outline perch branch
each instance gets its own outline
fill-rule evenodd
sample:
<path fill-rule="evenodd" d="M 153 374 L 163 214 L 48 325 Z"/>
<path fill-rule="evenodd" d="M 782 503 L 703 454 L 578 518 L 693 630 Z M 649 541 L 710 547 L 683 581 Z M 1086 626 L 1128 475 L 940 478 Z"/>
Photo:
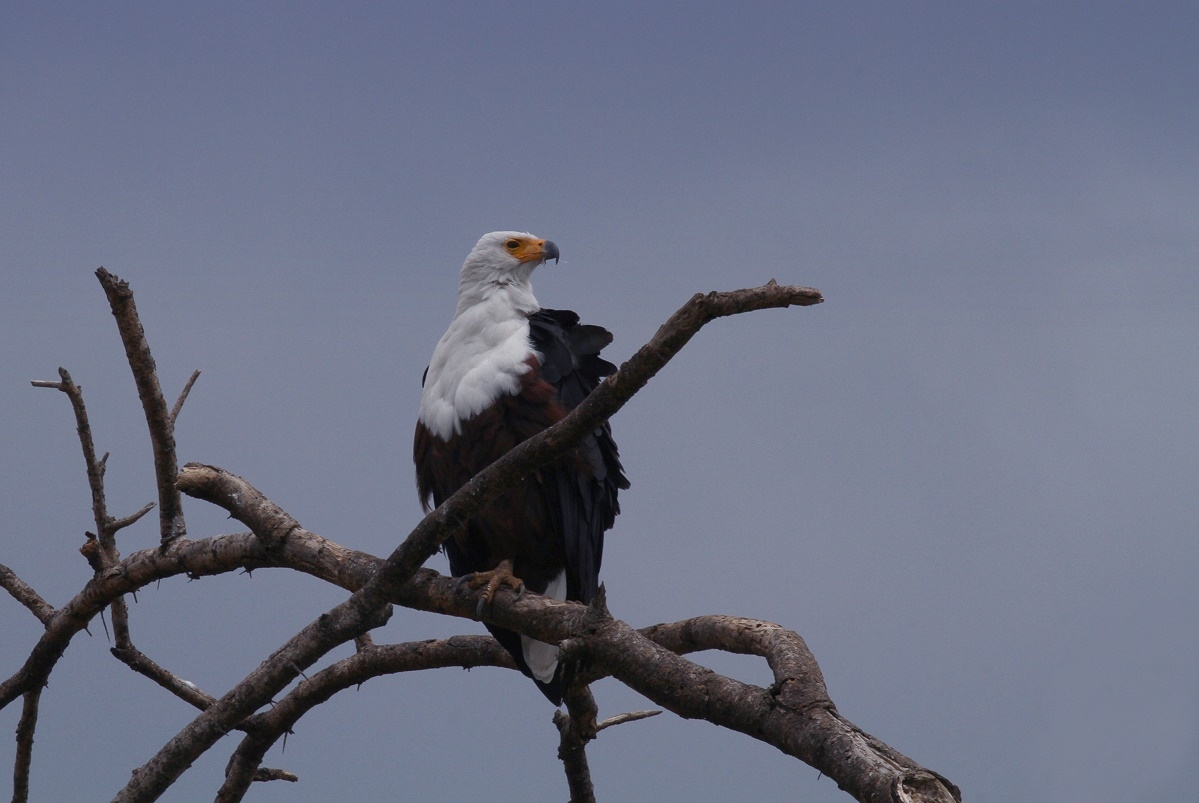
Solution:
<path fill-rule="evenodd" d="M 600 667 L 668 709 L 746 732 L 754 718 L 774 711 L 774 727 L 750 734 L 804 760 L 819 752 L 827 757 L 814 765 L 852 791 L 860 782 L 848 782 L 836 764 L 840 749 L 860 758 L 855 777 L 873 777 L 912 787 L 939 778 L 867 735 L 835 713 L 811 654 L 797 635 L 773 624 L 732 617 L 700 617 L 686 621 L 643 629 L 634 639 L 632 631 L 617 633 L 616 646 L 605 652 L 603 639 L 588 647 Z M 208 491 L 234 509 L 240 519 L 284 528 L 288 535 L 274 550 L 263 547 L 270 537 L 223 536 L 221 545 L 202 550 L 198 541 L 186 546 L 195 559 L 159 568 L 189 574 L 231 570 L 243 565 L 287 565 L 351 589 L 360 588 L 382 566 L 379 559 L 338 546 L 300 528 L 241 479 L 207 466 L 192 465 L 185 469 L 181 484 Z M 684 693 L 688 683 L 656 689 L 641 679 L 648 666 L 671 666 L 676 677 L 721 678 L 692 662 L 675 663 L 676 654 L 715 649 L 763 656 L 774 671 L 775 684 L 768 690 L 728 681 L 737 703 L 718 712 L 707 711 Z M 489 610 L 489 620 L 547 641 L 559 641 L 581 634 L 587 609 L 579 604 L 554 602 L 528 593 L 520 601 L 501 593 Z M 471 591 L 455 590 L 451 581 L 423 569 L 393 601 L 411 607 L 473 618 L 476 604 Z M 626 638 L 639 645 L 665 648 L 646 666 L 611 667 L 605 655 L 622 655 Z M 165 563 L 167 558 L 154 549 L 133 554 L 126 562 L 137 560 L 130 575 L 152 581 L 142 562 Z M 239 512 L 225 491 L 237 487 L 237 498 L 248 506 Z M 219 563 L 206 564 L 198 558 L 208 554 L 225 556 Z"/>
<path fill-rule="evenodd" d="M 389 569 L 380 577 L 384 589 L 392 589 L 403 582 L 432 556 L 448 536 L 503 491 L 531 472 L 551 462 L 616 413 L 707 323 L 716 318 L 763 309 L 814 305 L 824 301 L 819 291 L 811 288 L 778 285 L 772 281 L 763 287 L 727 292 L 696 294 L 667 320 L 650 340 L 561 421 L 520 444 L 476 476 L 424 519 L 388 559 Z"/>
<path fill-rule="evenodd" d="M 793 729 L 777 725 L 753 736 L 793 754 L 788 745 L 805 726 L 803 718 L 830 711 L 826 696 L 820 693 L 824 685 L 805 684 L 797 668 L 805 666 L 806 650 L 798 636 L 776 625 L 732 617 L 706 617 L 647 628 L 634 635 L 624 631 L 590 637 L 582 632 L 587 608 L 576 603 L 561 603 L 528 593 L 518 601 L 511 595 L 497 595 L 488 619 L 549 642 L 578 636 L 590 655 L 607 667 L 609 654 L 642 642 L 684 652 L 718 648 L 763 655 L 775 670 L 775 684 L 770 690 L 739 684 L 749 696 L 723 712 L 755 713 L 757 706 L 776 706 L 780 720 Z M 36 653 L 65 643 L 58 631 L 69 621 L 84 622 L 90 617 L 81 609 L 90 604 L 92 615 L 114 597 L 170 576 L 218 574 L 246 567 L 286 566 L 349 588 L 362 585 L 382 565 L 380 559 L 349 550 L 302 530 L 294 530 L 279 548 L 268 551 L 259 537 L 245 533 L 179 544 L 169 550 L 147 549 L 130 555 L 120 566 L 93 580 L 83 592 L 64 607 Z M 410 607 L 473 619 L 476 603 L 471 594 L 456 593 L 452 580 L 426 569 L 419 572 L 395 601 Z M 886 758 L 899 755 L 838 717 L 824 722 L 853 744 L 881 756 L 872 763 L 881 773 L 880 778 L 910 786 L 918 780 L 937 779 L 934 773 L 903 770 L 904 762 Z M 654 663 L 614 675 L 667 708 L 725 725 L 715 713 L 685 708 L 692 701 L 669 702 L 674 695 L 684 696 L 685 687 L 662 692 L 636 679 L 641 673 L 658 674 Z M 0 687 L 0 704 L 8 690 L 32 687 L 39 681 L 31 674 L 23 685 L 19 673 Z M 848 790 L 856 787 L 833 768 L 828 773 Z M 682 666 L 698 678 L 709 671 L 686 661 Z M 605 647 L 607 640 L 619 636 L 613 645 Z M 780 700 L 790 703 L 788 708 L 776 703 Z M 665 659 L 678 658 L 667 652 Z"/>
<path fill-rule="evenodd" d="M 685 718 L 699 718 L 762 740 L 820 770 L 860 801 L 961 802 L 960 790 L 945 778 L 924 768 L 842 718 L 827 695 L 818 665 L 800 636 L 772 623 L 733 617 L 701 617 L 694 620 L 636 631 L 619 620 L 609 619 L 595 628 L 603 647 L 589 645 L 588 654 L 611 675 L 658 704 Z M 776 680 L 768 690 L 728 678 L 684 659 L 657 641 L 655 637 L 682 650 L 717 649 L 765 656 Z"/>

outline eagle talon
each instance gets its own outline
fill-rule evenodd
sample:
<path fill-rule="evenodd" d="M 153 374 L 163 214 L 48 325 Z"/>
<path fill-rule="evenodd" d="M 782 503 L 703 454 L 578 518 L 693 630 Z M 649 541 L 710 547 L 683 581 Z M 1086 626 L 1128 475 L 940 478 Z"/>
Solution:
<path fill-rule="evenodd" d="M 476 608 L 476 616 L 480 619 L 487 605 L 491 603 L 497 590 L 502 587 L 506 587 L 515 591 L 519 601 L 525 590 L 525 583 L 513 574 L 512 562 L 508 560 L 503 560 L 493 570 L 462 575 L 455 583 L 455 592 L 464 584 L 472 589 L 482 588 Z"/>

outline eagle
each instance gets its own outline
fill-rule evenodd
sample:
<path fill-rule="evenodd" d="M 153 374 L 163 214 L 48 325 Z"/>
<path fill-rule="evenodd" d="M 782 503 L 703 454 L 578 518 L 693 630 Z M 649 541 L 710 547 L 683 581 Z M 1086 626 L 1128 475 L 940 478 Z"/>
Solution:
<path fill-rule="evenodd" d="M 518 444 L 556 423 L 591 393 L 616 367 L 598 355 L 614 338 L 603 327 L 580 324 L 576 312 L 541 308 L 532 292 L 531 275 L 536 268 L 552 258 L 557 263 L 560 249 L 551 241 L 520 232 L 499 231 L 482 235 L 460 270 L 456 310 L 426 369 L 413 444 L 418 493 L 425 513 L 438 506 L 474 476 Z M 530 475 L 486 506 L 444 543 L 452 575 L 474 588 L 483 588 L 478 613 L 500 587 L 531 591 L 557 599 L 589 603 L 597 593 L 605 532 L 611 528 L 619 511 L 618 492 L 629 487 L 609 425 L 605 422 L 562 458 Z M 561 704 L 563 683 L 558 647 L 488 624 L 488 629 L 553 704 Z"/>

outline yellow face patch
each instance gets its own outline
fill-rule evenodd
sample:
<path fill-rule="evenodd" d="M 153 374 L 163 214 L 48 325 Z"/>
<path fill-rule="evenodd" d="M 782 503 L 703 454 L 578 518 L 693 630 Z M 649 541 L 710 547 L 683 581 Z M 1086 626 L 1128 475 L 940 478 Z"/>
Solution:
<path fill-rule="evenodd" d="M 504 242 L 504 247 L 507 252 L 521 262 L 538 261 L 545 259 L 545 252 L 546 240 L 529 237 L 511 237 Z"/>

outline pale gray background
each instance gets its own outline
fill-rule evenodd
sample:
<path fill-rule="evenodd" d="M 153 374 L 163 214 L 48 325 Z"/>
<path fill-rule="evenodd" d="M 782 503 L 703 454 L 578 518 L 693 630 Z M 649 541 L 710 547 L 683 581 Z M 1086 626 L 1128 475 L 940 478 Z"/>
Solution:
<path fill-rule="evenodd" d="M 86 484 L 67 399 L 28 385 L 66 365 L 84 388 L 117 516 L 156 498 L 142 414 L 94 268 L 102 265 L 131 282 L 170 398 L 195 367 L 205 371 L 178 423 L 180 459 L 215 463 L 246 477 L 311 529 L 348 546 L 385 555 L 419 518 L 409 450 L 422 369 L 452 310 L 457 268 L 481 232 L 518 227 L 558 241 L 565 258 L 535 275 L 539 299 L 613 329 L 612 358 L 625 359 L 693 292 L 779 282 L 818 286 L 829 300 L 818 308 L 768 312 L 712 324 L 612 422 L 632 483 L 603 565 L 612 611 L 637 626 L 713 612 L 763 617 L 799 631 L 813 648 L 843 714 L 961 785 L 970 801 L 1151 801 L 1192 799 L 1199 752 L 1199 547 L 1195 539 L 1199 314 L 1199 12 L 1193 3 L 894 2 L 714 3 L 195 4 L 6 3 L 0 8 L 1 560 L 59 605 L 90 576 L 76 551 L 91 524 Z M 548 704 L 513 672 L 450 670 L 373 681 L 317 710 L 267 763 L 300 772 L 301 784 L 256 786 L 251 800 L 565 799 Z M 43 700 L 32 787 L 36 801 L 106 799 L 194 712 L 111 659 L 99 621 L 68 650 Z M 216 695 L 344 593 L 292 572 L 264 571 L 144 589 L 131 615 L 139 646 Z M 589 751 L 602 800 L 847 799 L 815 771 L 741 736 L 668 715 L 606 733 Z M 11 674 L 39 634 L 35 620 L 12 600 L 0 600 L 0 674 Z M 210 800 L 234 740 L 228 739 L 182 778 L 168 800 Z M 379 639 L 415 639 L 481 631 L 481 626 L 400 611 Z M 238 530 L 217 511 L 186 501 L 194 537 Z M 595 689 L 605 716 L 645 704 L 610 680 Z M 761 662 L 703 655 L 716 668 L 765 684 Z M 125 553 L 157 543 L 153 516 L 120 537 Z M 0 713 L 6 767 L 19 705 Z"/>

